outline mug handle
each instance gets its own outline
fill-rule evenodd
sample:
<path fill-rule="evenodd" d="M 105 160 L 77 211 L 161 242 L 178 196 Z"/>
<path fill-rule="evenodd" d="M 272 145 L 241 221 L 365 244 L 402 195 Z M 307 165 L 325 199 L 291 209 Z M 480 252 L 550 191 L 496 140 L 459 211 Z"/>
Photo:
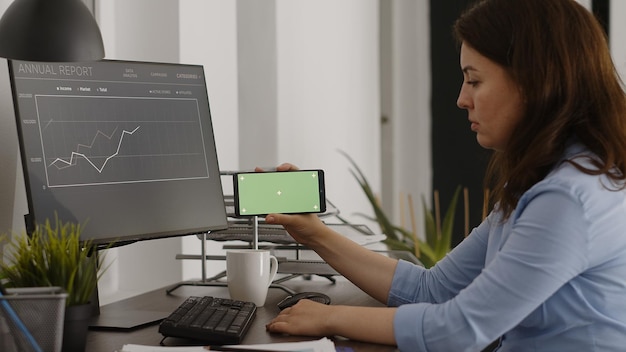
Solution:
<path fill-rule="evenodd" d="M 278 261 L 276 257 L 272 255 L 270 255 L 270 273 L 268 283 L 268 287 L 270 286 L 273 281 L 277 273 L 278 267 Z"/>

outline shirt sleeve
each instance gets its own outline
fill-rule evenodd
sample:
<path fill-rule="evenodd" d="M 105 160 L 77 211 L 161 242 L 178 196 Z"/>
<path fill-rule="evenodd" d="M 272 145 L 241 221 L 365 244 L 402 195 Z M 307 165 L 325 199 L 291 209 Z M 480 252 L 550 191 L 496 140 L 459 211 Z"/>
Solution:
<path fill-rule="evenodd" d="M 399 306 L 404 304 L 420 302 L 437 303 L 444 302 L 456 296 L 463 288 L 467 287 L 484 268 L 488 234 L 489 234 L 489 221 L 485 221 L 471 232 L 469 236 L 457 246 L 435 266 L 429 270 L 405 261 L 400 261 L 395 272 L 388 300 L 388 306 Z"/>
<path fill-rule="evenodd" d="M 580 200 L 563 185 L 549 184 L 528 193 L 509 220 L 510 226 L 493 226 L 506 229 L 497 235 L 507 237 L 496 255 L 473 280 L 455 295 L 462 275 L 467 275 L 468 280 L 476 271 L 477 262 L 467 258 L 482 253 L 477 249 L 485 239 L 485 232 L 478 230 L 475 238 L 468 243 L 469 249 L 454 251 L 431 271 L 399 265 L 394 278 L 390 302 L 401 304 L 399 297 L 421 303 L 405 304 L 399 307 L 394 318 L 394 332 L 400 351 L 472 351 L 479 350 L 516 325 L 544 302 L 565 283 L 585 269 L 587 265 L 587 223 Z M 401 284 L 404 280 L 412 281 L 412 292 L 406 285 Z M 465 269 L 458 265 L 469 265 L 470 269 Z"/>

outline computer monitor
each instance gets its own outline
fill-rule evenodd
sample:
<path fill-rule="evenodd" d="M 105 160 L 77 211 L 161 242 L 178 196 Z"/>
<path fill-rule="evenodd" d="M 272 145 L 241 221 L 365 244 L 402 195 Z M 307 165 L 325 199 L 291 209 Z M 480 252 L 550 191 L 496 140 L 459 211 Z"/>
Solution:
<path fill-rule="evenodd" d="M 203 67 L 196 65 L 109 60 L 79 63 L 48 63 L 8 60 L 9 74 L 17 125 L 29 213 L 25 215 L 27 231 L 33 231 L 36 225 L 58 217 L 61 221 L 82 223 L 81 242 L 90 241 L 100 249 L 144 240 L 193 234 L 205 234 L 212 231 L 226 229 L 228 225 Z M 123 316 L 100 313 L 97 291 L 92 300 L 96 317 L 89 326 L 93 328 L 132 328 L 164 319 L 164 311 L 127 311 Z"/>
<path fill-rule="evenodd" d="M 80 240 L 90 240 L 101 247 L 157 238 L 203 233 L 228 228 L 203 66 L 194 65 L 107 60 L 81 63 L 47 63 L 9 60 L 9 71 L 17 122 L 29 211 L 26 217 L 27 229 L 33 230 L 34 225 L 58 218 L 65 222 L 72 221 L 85 225 Z"/>

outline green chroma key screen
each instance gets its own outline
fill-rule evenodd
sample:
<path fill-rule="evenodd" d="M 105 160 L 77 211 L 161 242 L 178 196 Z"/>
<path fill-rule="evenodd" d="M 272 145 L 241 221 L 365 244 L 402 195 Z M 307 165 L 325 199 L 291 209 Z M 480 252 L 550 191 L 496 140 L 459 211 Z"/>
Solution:
<path fill-rule="evenodd" d="M 263 215 L 271 213 L 283 213 L 287 214 L 302 213 L 317 213 L 325 211 L 324 175 L 323 170 L 300 170 L 296 171 L 274 172 L 262 172 L 240 173 L 234 175 L 235 205 L 235 212 L 237 216 L 244 216 Z"/>

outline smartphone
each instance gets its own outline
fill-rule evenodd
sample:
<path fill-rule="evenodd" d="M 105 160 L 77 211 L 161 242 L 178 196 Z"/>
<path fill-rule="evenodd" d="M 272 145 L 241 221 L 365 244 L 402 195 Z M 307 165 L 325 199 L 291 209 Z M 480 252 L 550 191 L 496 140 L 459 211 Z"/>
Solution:
<path fill-rule="evenodd" d="M 271 213 L 295 214 L 302 213 L 322 213 L 326 211 L 325 187 L 323 170 L 308 170 L 260 172 L 250 172 L 234 173 L 233 178 L 235 215 L 239 217 L 246 216 L 265 215 Z"/>

